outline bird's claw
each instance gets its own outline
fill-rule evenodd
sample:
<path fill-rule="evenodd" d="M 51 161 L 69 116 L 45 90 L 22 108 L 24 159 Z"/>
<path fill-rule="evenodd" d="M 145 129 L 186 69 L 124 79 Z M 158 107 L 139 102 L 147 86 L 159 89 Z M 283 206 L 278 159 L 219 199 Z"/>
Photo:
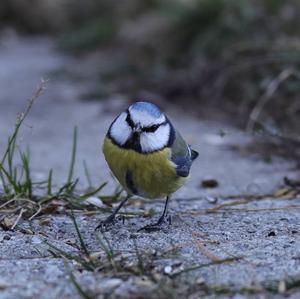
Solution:
<path fill-rule="evenodd" d="M 110 215 L 109 217 L 99 223 L 99 224 L 95 229 L 95 231 L 99 229 L 101 232 L 102 230 L 102 232 L 107 230 L 107 229 L 115 224 L 116 220 L 114 215 Z"/>
<path fill-rule="evenodd" d="M 152 223 L 154 224 L 151 224 L 144 226 L 141 228 L 136 231 L 139 232 L 144 231 L 149 233 L 161 230 L 162 228 L 162 224 Z"/>
<path fill-rule="evenodd" d="M 137 230 L 139 231 L 136 232 L 144 231 L 148 233 L 149 233 L 162 230 L 164 227 L 165 222 L 164 220 L 164 219 L 160 219 L 155 223 L 149 224 Z M 171 225 L 171 216 L 170 216 L 165 219 L 166 220 L 167 220 L 167 224 L 170 225 Z"/>
<path fill-rule="evenodd" d="M 99 231 L 106 231 L 111 227 L 118 221 L 122 221 L 123 225 L 125 222 L 125 216 L 123 215 L 121 215 L 117 217 L 114 216 L 116 215 L 110 215 L 110 216 L 105 219 L 106 220 L 101 221 L 97 227 L 96 226 L 95 231 L 99 229 L 101 230 Z"/>

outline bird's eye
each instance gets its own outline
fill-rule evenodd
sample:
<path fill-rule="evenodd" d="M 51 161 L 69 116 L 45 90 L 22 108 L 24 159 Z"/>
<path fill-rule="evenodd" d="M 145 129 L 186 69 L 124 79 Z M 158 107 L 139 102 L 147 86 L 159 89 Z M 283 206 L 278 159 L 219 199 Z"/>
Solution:
<path fill-rule="evenodd" d="M 144 127 L 143 130 L 144 132 L 151 133 L 155 132 L 159 127 L 161 125 L 153 125 L 149 127 Z"/>
<path fill-rule="evenodd" d="M 129 126 L 133 129 L 134 127 L 134 122 L 132 120 L 129 112 L 127 112 L 126 122 L 127 122 Z"/>

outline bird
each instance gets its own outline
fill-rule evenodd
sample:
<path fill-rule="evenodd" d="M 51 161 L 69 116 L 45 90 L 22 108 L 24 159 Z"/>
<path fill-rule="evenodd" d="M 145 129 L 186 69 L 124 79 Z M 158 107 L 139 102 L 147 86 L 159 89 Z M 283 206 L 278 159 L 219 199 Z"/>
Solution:
<path fill-rule="evenodd" d="M 115 222 L 116 215 L 129 198 L 135 195 L 140 197 L 149 199 L 166 198 L 163 212 L 157 222 L 148 224 L 139 230 L 152 231 L 160 229 L 164 221 L 166 214 L 169 201 L 172 194 L 185 184 L 190 176 L 190 169 L 193 162 L 198 156 L 198 152 L 192 149 L 185 141 L 177 129 L 175 129 L 171 121 L 157 105 L 147 101 L 138 101 L 129 106 L 128 108 L 117 116 L 111 124 L 104 140 L 102 148 L 106 161 L 111 171 L 127 193 L 127 195 L 109 217 L 108 217 L 95 228 L 106 228 Z"/>

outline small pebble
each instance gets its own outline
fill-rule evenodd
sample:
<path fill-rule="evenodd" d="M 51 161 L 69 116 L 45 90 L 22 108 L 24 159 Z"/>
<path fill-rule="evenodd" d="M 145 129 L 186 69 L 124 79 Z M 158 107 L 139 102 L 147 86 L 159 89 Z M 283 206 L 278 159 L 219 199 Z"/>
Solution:
<path fill-rule="evenodd" d="M 164 269 L 164 273 L 167 274 L 171 274 L 172 272 L 172 267 L 170 266 L 165 266 Z"/>
<path fill-rule="evenodd" d="M 276 232 L 274 231 L 270 231 L 267 236 L 269 237 L 273 237 L 276 236 Z"/>
<path fill-rule="evenodd" d="M 205 284 L 205 279 L 202 277 L 200 277 L 196 279 L 196 283 L 197 285 L 201 285 Z"/>
<path fill-rule="evenodd" d="M 278 285 L 278 292 L 282 294 L 283 293 L 285 293 L 287 289 L 285 281 L 280 281 Z"/>
<path fill-rule="evenodd" d="M 101 282 L 101 289 L 105 291 L 106 292 L 112 291 L 114 289 L 123 283 L 124 282 L 120 279 L 116 278 L 110 278 L 112 279 L 108 279 Z"/>
<path fill-rule="evenodd" d="M 212 204 L 216 204 L 218 200 L 218 198 L 217 197 L 207 196 L 205 198 L 208 202 Z"/>

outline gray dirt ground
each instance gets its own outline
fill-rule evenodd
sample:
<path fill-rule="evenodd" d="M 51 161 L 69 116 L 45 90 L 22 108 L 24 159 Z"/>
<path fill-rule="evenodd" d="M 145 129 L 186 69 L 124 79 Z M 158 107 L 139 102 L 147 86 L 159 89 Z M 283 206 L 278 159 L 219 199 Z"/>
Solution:
<path fill-rule="evenodd" d="M 192 178 L 188 184 L 175 194 L 170 209 L 172 216 L 172 225 L 159 232 L 147 233 L 143 232 L 137 233 L 137 229 L 150 221 L 149 217 L 136 216 L 119 223 L 105 234 L 117 256 L 127 257 L 125 265 L 136 262 L 135 243 L 147 269 L 143 275 L 119 274 L 107 269 L 93 273 L 85 270 L 76 263 L 60 258 L 53 258 L 44 240 L 70 253 L 78 254 L 78 240 L 72 220 L 64 215 L 50 215 L 35 219 L 30 223 L 22 221 L 13 232 L 0 230 L 0 299 L 35 298 L 81 298 L 70 278 L 71 271 L 83 289 L 91 293 L 92 298 L 156 298 L 160 297 L 217 298 L 300 298 L 300 286 L 300 198 L 295 196 L 283 196 L 275 192 L 281 188 L 284 177 L 296 178 L 298 174 L 294 162 L 275 157 L 268 163 L 259 156 L 244 150 L 248 144 L 257 141 L 227 124 L 198 120 L 170 106 L 168 112 L 175 125 L 200 154 L 192 170 Z M 85 102 L 79 101 L 80 95 L 88 90 L 88 83 L 71 80 L 53 80 L 47 84 L 47 90 L 36 104 L 21 134 L 20 146 L 24 147 L 30 143 L 34 178 L 41 180 L 45 179 L 50 168 L 54 168 L 54 177 L 57 185 L 62 184 L 66 179 L 71 149 L 73 127 L 78 125 L 79 139 L 76 174 L 81 178 L 81 189 L 86 185 L 82 163 L 86 159 L 95 185 L 108 179 L 110 183 L 103 193 L 109 194 L 116 186 L 111 178 L 100 149 L 102 140 L 111 121 L 126 103 L 116 99 L 114 108 L 107 101 Z M 0 39 L 0 148 L 2 153 L 7 137 L 12 129 L 17 113 L 22 111 L 39 80 L 60 69 L 78 70 L 77 61 L 56 52 L 51 41 L 43 39 L 22 39 L 9 35 Z M 105 256 L 94 228 L 105 215 L 89 215 L 77 213 L 76 217 L 89 250 L 105 260 Z M 140 212 L 153 208 L 158 213 L 163 209 L 163 201 L 143 201 L 133 199 L 126 210 Z M 220 185 L 213 189 L 204 189 L 200 187 L 201 180 L 214 177 Z M 198 269 L 170 278 L 174 273 L 201 264 Z M 148 277 L 147 270 L 153 273 L 160 286 Z M 226 206 L 221 204 L 243 201 L 241 205 Z M 227 133 L 224 137 L 219 136 L 220 129 Z"/>

